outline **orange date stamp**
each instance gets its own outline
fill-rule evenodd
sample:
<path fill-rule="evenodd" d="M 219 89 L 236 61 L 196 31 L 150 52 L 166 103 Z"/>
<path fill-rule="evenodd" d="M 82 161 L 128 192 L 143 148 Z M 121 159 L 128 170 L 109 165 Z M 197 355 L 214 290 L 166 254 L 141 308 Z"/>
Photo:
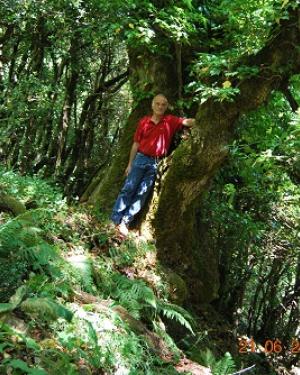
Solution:
<path fill-rule="evenodd" d="M 238 338 L 238 350 L 240 354 L 247 354 L 252 353 L 263 352 L 266 354 L 279 354 L 287 351 L 293 354 L 300 354 L 300 339 L 295 338 L 291 340 L 290 344 L 285 344 L 280 340 L 278 338 L 274 339 L 266 339 L 263 343 L 258 346 L 253 338 L 248 339 L 244 338 Z"/>

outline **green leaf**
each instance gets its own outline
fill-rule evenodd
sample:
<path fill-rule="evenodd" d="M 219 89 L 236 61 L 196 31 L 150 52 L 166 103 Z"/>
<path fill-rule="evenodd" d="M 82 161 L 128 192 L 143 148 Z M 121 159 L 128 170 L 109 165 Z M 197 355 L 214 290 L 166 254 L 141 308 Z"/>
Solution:
<path fill-rule="evenodd" d="M 41 348 L 40 347 L 37 342 L 33 339 L 29 337 L 25 336 L 23 338 L 26 344 L 26 347 L 29 349 L 31 349 L 37 352 L 38 350 L 39 352 Z"/>
<path fill-rule="evenodd" d="M 20 286 L 22 287 L 19 287 L 14 295 L 10 298 L 10 302 L 8 303 L 0 303 L 0 313 L 4 313 L 9 311 L 13 311 L 21 302 L 23 298 L 26 293 L 27 288 L 24 286 Z"/>
<path fill-rule="evenodd" d="M 0 314 L 3 313 L 8 312 L 14 310 L 15 306 L 14 304 L 10 303 L 0 303 Z"/>
<path fill-rule="evenodd" d="M 16 307 L 20 304 L 25 295 L 27 291 L 27 290 L 26 286 L 22 285 L 24 286 L 19 287 L 15 293 L 10 299 L 10 303 L 14 305 Z"/>
<path fill-rule="evenodd" d="M 151 305 L 152 307 L 156 309 L 157 307 L 156 298 L 153 292 L 152 295 L 150 292 L 149 294 L 145 296 L 145 302 Z"/>
<path fill-rule="evenodd" d="M 24 371 L 26 374 L 31 375 L 47 375 L 47 373 L 45 370 L 38 368 L 30 368 L 27 364 L 27 363 L 22 360 L 18 359 L 12 359 L 14 360 L 9 360 L 9 361 L 6 365 L 13 368 L 14 369 L 18 369 Z"/>
<path fill-rule="evenodd" d="M 9 362 L 9 366 L 15 369 L 19 369 L 27 372 L 28 374 L 31 370 L 30 368 L 27 364 L 27 363 L 22 360 L 18 359 L 14 359 L 10 361 Z"/>
<path fill-rule="evenodd" d="M 29 314 L 32 314 L 38 316 L 43 319 L 48 320 L 55 320 L 60 317 L 66 319 L 67 321 L 71 321 L 73 316 L 72 312 L 61 305 L 48 298 L 29 298 L 22 302 L 21 307 L 22 310 Z"/>
<path fill-rule="evenodd" d="M 191 322 L 193 325 L 194 321 L 191 315 L 183 308 L 174 304 L 161 301 L 159 301 L 158 308 L 158 312 L 160 312 L 165 316 L 170 319 L 175 320 L 180 324 L 186 328 L 193 334 L 194 334 L 194 332 L 191 325 Z"/>
<path fill-rule="evenodd" d="M 6 348 L 10 347 L 14 347 L 14 345 L 8 342 L 3 342 L 5 343 L 0 344 L 0 353 L 3 353 Z"/>

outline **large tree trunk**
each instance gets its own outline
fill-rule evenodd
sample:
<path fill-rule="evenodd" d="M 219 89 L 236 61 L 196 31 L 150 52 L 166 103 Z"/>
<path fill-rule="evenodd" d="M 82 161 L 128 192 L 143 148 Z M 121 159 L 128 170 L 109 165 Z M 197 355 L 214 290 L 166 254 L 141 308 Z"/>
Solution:
<path fill-rule="evenodd" d="M 243 113 L 256 108 L 267 100 L 272 90 L 280 86 L 281 82 L 300 70 L 300 53 L 296 46 L 300 44 L 299 21 L 299 14 L 296 9 L 288 21 L 283 22 L 280 32 L 260 53 L 248 60 L 245 64 L 260 67 L 260 72 L 256 77 L 232 83 L 241 90 L 234 102 L 217 102 L 210 100 L 199 107 L 196 117 L 197 123 L 192 132 L 191 137 L 176 149 L 162 183 L 150 208 L 153 214 L 152 226 L 156 240 L 158 259 L 181 275 L 190 288 L 190 298 L 195 302 L 209 302 L 217 297 L 218 287 L 218 254 L 210 253 L 209 248 L 202 247 L 197 220 L 203 192 L 207 190 L 210 182 L 228 154 L 228 144 L 233 137 L 235 123 Z M 134 88 L 146 92 L 152 91 L 156 92 L 163 91 L 172 100 L 177 97 L 179 84 L 176 67 L 173 60 L 148 54 L 143 51 L 130 52 L 131 82 Z M 99 184 L 89 198 L 91 202 L 99 204 L 103 208 L 110 208 L 123 181 L 122 175 L 126 165 L 133 134 L 138 118 L 146 114 L 149 107 L 149 101 L 141 101 L 131 114 L 117 153 L 112 164 Z"/>

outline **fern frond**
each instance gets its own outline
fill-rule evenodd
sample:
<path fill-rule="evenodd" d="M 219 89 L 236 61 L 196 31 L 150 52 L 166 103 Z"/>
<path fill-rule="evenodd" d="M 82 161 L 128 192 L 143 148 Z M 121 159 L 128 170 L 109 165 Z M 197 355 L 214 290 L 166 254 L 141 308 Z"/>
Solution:
<path fill-rule="evenodd" d="M 207 367 L 211 369 L 213 375 L 228 375 L 235 371 L 236 367 L 233 359 L 230 353 L 225 353 L 224 357 L 219 360 L 217 360 L 211 350 L 207 348 L 206 351 L 200 353 L 199 357 L 200 359 L 200 363 Z"/>
<path fill-rule="evenodd" d="M 55 249 L 47 243 L 41 236 L 43 232 L 40 228 L 29 225 L 28 220 L 23 220 L 16 218 L 11 220 L 0 227 L 0 256 L 7 256 L 12 254 L 14 257 L 18 257 L 32 265 L 34 269 L 38 268 L 41 266 L 48 264 L 49 260 L 55 257 Z"/>
<path fill-rule="evenodd" d="M 217 362 L 212 370 L 213 371 L 213 375 L 228 375 L 235 371 L 236 369 L 235 363 L 231 355 L 227 352 L 222 359 Z"/>
<path fill-rule="evenodd" d="M 127 278 L 126 276 L 115 273 L 111 277 L 112 282 L 110 294 L 112 298 L 116 300 L 132 314 L 135 318 L 139 319 L 140 315 L 140 311 L 146 307 L 150 308 L 155 310 L 157 306 L 157 300 L 155 295 L 152 289 L 146 285 L 146 283 L 142 280 L 136 279 L 132 280 Z"/>
<path fill-rule="evenodd" d="M 157 309 L 158 313 L 161 313 L 169 319 L 174 320 L 175 320 L 179 323 L 186 328 L 194 335 L 194 330 L 193 332 L 192 326 L 195 322 L 191 315 L 183 308 L 179 306 L 174 304 L 161 301 L 158 302 Z"/>
<path fill-rule="evenodd" d="M 214 355 L 210 349 L 206 348 L 206 350 L 205 351 L 201 351 L 199 355 L 199 362 L 203 365 L 212 369 L 216 366 L 217 362 L 217 361 Z"/>

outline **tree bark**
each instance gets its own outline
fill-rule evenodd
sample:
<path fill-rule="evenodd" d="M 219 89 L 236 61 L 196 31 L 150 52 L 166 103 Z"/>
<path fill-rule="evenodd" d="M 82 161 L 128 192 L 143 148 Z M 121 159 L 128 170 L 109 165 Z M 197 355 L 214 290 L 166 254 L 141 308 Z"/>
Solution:
<path fill-rule="evenodd" d="M 290 106 L 293 112 L 296 112 L 299 106 L 297 102 L 289 88 L 289 82 L 287 81 L 283 81 L 281 85 L 280 89 L 284 95 Z"/>
<path fill-rule="evenodd" d="M 60 167 L 63 161 L 62 159 L 66 144 L 66 137 L 70 126 L 71 118 L 71 114 L 72 108 L 76 98 L 76 88 L 78 80 L 79 74 L 78 60 L 79 60 L 80 43 L 78 43 L 78 39 L 80 42 L 80 35 L 76 29 L 74 36 L 71 41 L 70 54 L 70 77 L 67 73 L 65 88 L 66 87 L 65 97 L 62 111 L 58 128 L 59 128 L 58 135 L 58 148 L 56 158 L 56 164 L 55 166 L 56 172 Z"/>

